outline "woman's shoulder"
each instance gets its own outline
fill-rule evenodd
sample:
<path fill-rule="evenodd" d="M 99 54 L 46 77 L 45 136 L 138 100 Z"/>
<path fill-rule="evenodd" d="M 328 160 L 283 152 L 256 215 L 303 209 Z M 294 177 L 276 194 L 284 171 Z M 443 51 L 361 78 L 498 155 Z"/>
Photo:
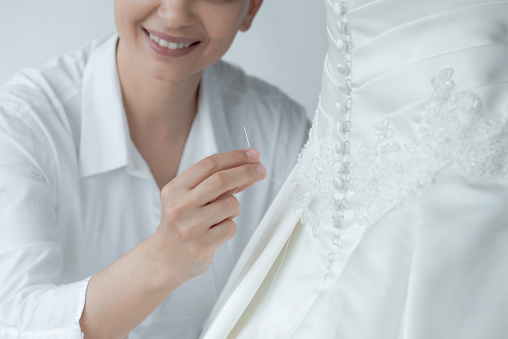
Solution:
<path fill-rule="evenodd" d="M 70 125 L 79 120 L 82 98 L 82 87 L 86 69 L 92 55 L 114 37 L 109 36 L 88 42 L 75 50 L 55 57 L 47 62 L 40 68 L 25 68 L 18 71 L 5 83 L 0 86 L 0 120 L 5 121 L 11 119 L 21 119 L 27 121 L 31 121 L 34 126 L 46 129 L 51 126 L 59 125 L 66 129 L 70 129 Z"/>
<path fill-rule="evenodd" d="M 10 138 L 26 139 L 23 143 L 33 150 L 39 150 L 44 154 L 56 154 L 57 150 L 50 145 L 64 145 L 70 149 L 76 149 L 75 145 L 79 142 L 82 99 L 82 86 L 84 74 L 91 55 L 103 44 L 105 39 L 92 41 L 72 52 L 55 57 L 40 68 L 29 68 L 18 71 L 13 77 L 0 87 L 0 125 L 5 136 L 4 141 Z M 1 144 L 0 148 L 7 146 Z M 36 153 L 40 151 L 32 151 Z"/>
<path fill-rule="evenodd" d="M 81 91 L 81 87 L 85 69 L 89 59 L 93 52 L 104 44 L 109 37 L 104 37 L 87 43 L 73 51 L 56 56 L 38 68 L 23 68 L 18 71 L 6 82 L 0 86 L 0 106 L 5 109 L 9 107 L 18 109 L 28 111 L 38 108 L 50 106 L 54 107 L 63 104 Z"/>

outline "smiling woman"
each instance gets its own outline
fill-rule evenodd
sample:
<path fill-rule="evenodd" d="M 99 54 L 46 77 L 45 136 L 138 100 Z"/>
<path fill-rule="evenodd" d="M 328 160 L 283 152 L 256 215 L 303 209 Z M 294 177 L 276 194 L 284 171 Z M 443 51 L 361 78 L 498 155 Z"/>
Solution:
<path fill-rule="evenodd" d="M 153 1 L 131 0 L 129 1 L 115 1 L 115 21 L 121 39 L 119 45 L 119 58 L 121 63 L 124 58 L 126 63 L 137 65 L 139 69 L 155 78 L 173 81 L 190 76 L 199 76 L 201 71 L 213 64 L 225 54 L 239 30 L 244 31 L 248 30 L 261 4 L 261 0 L 195 1 Z M 191 47 L 179 49 L 169 46 L 174 44 L 185 43 L 191 43 Z M 150 33 L 159 38 L 159 43 L 152 43 L 150 39 Z M 180 56 L 189 56 L 186 58 L 177 58 Z M 129 52 L 124 54 L 124 49 Z"/>
<path fill-rule="evenodd" d="M 247 75 L 240 69 L 220 60 L 238 33 L 249 29 L 263 0 L 180 0 L 162 1 L 116 0 L 115 16 L 118 33 L 104 39 L 94 41 L 75 52 L 57 57 L 41 68 L 22 70 L 0 88 L 0 274 L 0 338 L 83 338 L 123 338 L 196 338 L 239 256 L 280 186 L 276 181 L 262 181 L 268 174 L 281 182 L 287 177 L 306 138 L 309 125 L 304 110 L 274 86 Z M 244 125 L 258 149 L 245 149 Z"/>

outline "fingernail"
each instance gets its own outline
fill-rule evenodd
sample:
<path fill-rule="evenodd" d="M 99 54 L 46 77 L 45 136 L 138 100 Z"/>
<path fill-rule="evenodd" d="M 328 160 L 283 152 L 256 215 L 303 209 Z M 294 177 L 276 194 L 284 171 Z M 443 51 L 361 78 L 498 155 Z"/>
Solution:
<path fill-rule="evenodd" d="M 249 149 L 247 152 L 247 156 L 252 159 L 256 159 L 258 155 L 258 152 L 252 149 Z"/>
<path fill-rule="evenodd" d="M 256 168 L 259 174 L 259 175 L 263 176 L 267 173 L 265 168 L 260 164 L 259 164 L 255 166 L 257 167 Z"/>

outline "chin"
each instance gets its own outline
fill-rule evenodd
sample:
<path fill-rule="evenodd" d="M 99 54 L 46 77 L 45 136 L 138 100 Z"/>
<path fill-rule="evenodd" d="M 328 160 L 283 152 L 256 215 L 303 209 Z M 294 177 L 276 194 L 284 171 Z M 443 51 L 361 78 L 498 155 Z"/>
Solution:
<path fill-rule="evenodd" d="M 180 82 L 185 80 L 201 72 L 200 71 L 192 70 L 188 70 L 181 67 L 169 67 L 155 67 L 151 68 L 146 71 L 148 75 L 154 79 L 167 82 Z"/>

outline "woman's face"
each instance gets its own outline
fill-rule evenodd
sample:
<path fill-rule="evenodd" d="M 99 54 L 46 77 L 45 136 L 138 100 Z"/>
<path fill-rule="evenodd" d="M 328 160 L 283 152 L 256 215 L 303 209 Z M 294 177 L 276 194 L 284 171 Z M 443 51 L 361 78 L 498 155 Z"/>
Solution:
<path fill-rule="evenodd" d="M 240 30 L 244 31 L 249 28 L 253 18 L 261 4 L 262 0 L 115 0 L 115 19 L 120 38 L 120 43 L 125 45 L 123 49 L 130 54 L 129 59 L 137 63 L 141 69 L 152 77 L 162 80 L 179 81 L 199 72 L 218 61 L 229 48 L 236 34 Z"/>

